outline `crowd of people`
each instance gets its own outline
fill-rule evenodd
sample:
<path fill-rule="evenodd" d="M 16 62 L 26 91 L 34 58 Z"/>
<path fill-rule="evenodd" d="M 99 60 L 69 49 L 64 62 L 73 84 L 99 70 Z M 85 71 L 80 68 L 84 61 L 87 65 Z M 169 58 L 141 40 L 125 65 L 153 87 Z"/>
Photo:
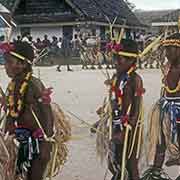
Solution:
<path fill-rule="evenodd" d="M 66 64 L 67 66 L 67 70 L 69 71 L 73 71 L 70 67 L 70 63 L 72 59 L 72 57 L 80 57 L 80 61 L 83 65 L 83 69 L 85 66 L 87 69 L 87 64 L 90 64 L 92 69 L 94 68 L 94 64 L 98 64 L 98 68 L 99 66 L 101 69 L 101 64 L 106 64 L 108 69 L 109 68 L 109 64 L 111 64 L 112 58 L 108 53 L 109 53 L 109 43 L 114 44 L 114 40 L 112 41 L 109 35 L 110 34 L 107 34 L 103 37 L 97 36 L 93 36 L 89 34 L 83 35 L 85 34 L 76 34 L 72 37 L 71 35 L 66 35 L 62 37 L 59 37 L 53 36 L 50 38 L 46 35 L 45 34 L 43 39 L 37 38 L 35 41 L 31 35 L 29 34 L 25 34 L 21 36 L 16 36 L 18 37 L 12 41 L 16 42 L 25 41 L 32 45 L 33 48 L 37 57 L 38 57 L 40 53 L 46 49 L 48 52 L 45 57 L 49 57 L 46 60 L 53 63 L 53 59 L 57 59 L 57 61 L 59 65 L 57 68 L 58 72 L 62 70 L 60 68 L 62 64 Z M 149 34 L 145 34 L 145 32 L 140 32 L 142 33 L 137 33 L 135 37 L 130 37 L 133 39 L 138 43 L 138 47 L 139 51 L 143 51 L 147 39 L 153 35 Z M 100 54 L 101 57 L 96 57 Z M 43 57 L 43 56 L 42 55 L 41 60 Z"/>

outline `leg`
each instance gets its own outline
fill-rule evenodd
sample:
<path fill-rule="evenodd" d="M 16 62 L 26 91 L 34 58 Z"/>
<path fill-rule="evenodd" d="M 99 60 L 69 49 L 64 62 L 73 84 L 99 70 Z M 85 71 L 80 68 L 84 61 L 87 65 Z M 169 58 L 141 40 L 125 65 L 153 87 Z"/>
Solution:
<path fill-rule="evenodd" d="M 71 57 L 70 56 L 66 58 L 67 70 L 68 71 L 73 71 L 70 67 L 69 62 L 70 64 Z"/>
<path fill-rule="evenodd" d="M 163 133 L 162 134 L 161 140 L 162 140 L 161 144 L 158 144 L 156 147 L 156 152 L 154 162 L 153 164 L 155 166 L 153 167 L 162 168 L 165 158 L 166 145 L 165 144 L 165 137 Z"/>
<path fill-rule="evenodd" d="M 61 65 L 58 65 L 57 70 L 59 72 L 61 72 L 61 68 L 60 70 Z"/>
<path fill-rule="evenodd" d="M 116 143 L 112 141 L 110 145 L 111 152 L 108 158 L 108 167 L 110 171 L 112 174 L 113 175 L 111 180 L 120 180 L 121 173 L 120 170 L 122 155 L 122 144 L 116 144 Z"/>
<path fill-rule="evenodd" d="M 47 165 L 50 159 L 51 146 L 52 145 L 47 142 L 41 142 L 40 147 L 40 154 L 38 158 L 32 161 L 32 164 L 30 169 L 28 173 L 27 180 L 43 180 L 43 177 L 46 170 Z"/>
<path fill-rule="evenodd" d="M 138 164 L 138 159 L 136 159 L 136 158 L 133 154 L 132 156 L 127 162 L 127 166 L 126 167 L 129 175 L 129 179 L 132 180 L 139 180 L 140 179 L 139 175 Z"/>

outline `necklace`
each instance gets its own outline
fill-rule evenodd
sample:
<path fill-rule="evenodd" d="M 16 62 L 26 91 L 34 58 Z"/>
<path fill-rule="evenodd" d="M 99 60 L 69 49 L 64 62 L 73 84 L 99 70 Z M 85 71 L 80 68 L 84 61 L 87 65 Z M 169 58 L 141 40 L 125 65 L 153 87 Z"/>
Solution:
<path fill-rule="evenodd" d="M 25 94 L 27 91 L 29 82 L 32 76 L 32 73 L 31 72 L 27 73 L 18 91 L 17 97 L 18 97 L 15 103 L 15 90 L 16 84 L 15 80 L 12 80 L 9 84 L 7 90 L 7 106 L 9 111 L 8 113 L 11 117 L 16 118 L 18 118 L 23 109 L 25 104 L 24 103 L 24 98 Z"/>
<path fill-rule="evenodd" d="M 121 78 L 121 79 L 118 89 L 116 87 L 117 79 L 118 81 L 117 77 L 114 77 L 111 88 L 111 99 L 112 101 L 117 99 L 118 100 L 118 104 L 121 108 L 123 95 L 124 93 L 124 89 L 125 85 L 126 85 L 131 73 L 135 71 L 136 67 L 134 64 Z"/>

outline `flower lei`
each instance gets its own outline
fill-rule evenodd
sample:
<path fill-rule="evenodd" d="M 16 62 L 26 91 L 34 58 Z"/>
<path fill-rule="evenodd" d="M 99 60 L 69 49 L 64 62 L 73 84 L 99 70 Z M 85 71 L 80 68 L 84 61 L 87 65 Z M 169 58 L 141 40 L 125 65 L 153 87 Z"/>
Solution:
<path fill-rule="evenodd" d="M 170 69 L 170 67 L 168 67 L 165 72 L 162 82 L 162 88 L 167 92 L 170 94 L 172 94 L 176 93 L 180 91 L 180 80 L 178 83 L 176 87 L 177 88 L 171 89 L 169 88 L 168 85 L 165 84 L 165 80 Z"/>
<path fill-rule="evenodd" d="M 30 71 L 29 73 L 27 73 L 24 79 L 24 81 L 23 81 L 19 90 L 19 94 L 20 98 L 19 96 L 16 103 L 15 100 L 15 93 L 14 95 L 15 90 L 15 86 L 16 84 L 14 80 L 11 81 L 8 86 L 7 91 L 7 106 L 9 111 L 8 113 L 11 117 L 16 118 L 18 118 L 23 109 L 24 105 L 23 99 L 28 87 L 29 82 L 30 78 L 31 80 L 32 74 Z"/>
<path fill-rule="evenodd" d="M 162 86 L 165 88 L 166 92 L 171 93 L 169 94 L 173 94 L 176 93 L 180 91 L 180 81 L 177 86 L 175 87 L 177 88 L 171 89 L 166 85 Z"/>
<path fill-rule="evenodd" d="M 114 100 L 116 100 L 116 96 L 118 100 L 118 104 L 121 108 L 122 103 L 122 99 L 123 95 L 124 91 L 123 93 L 124 89 L 125 85 L 126 85 L 131 73 L 136 69 L 136 67 L 134 64 L 123 76 L 121 79 L 120 84 L 118 90 L 116 90 L 116 83 L 118 79 L 117 78 L 117 77 L 114 78 L 112 83 L 111 90 L 112 95 L 111 98 L 112 102 Z"/>

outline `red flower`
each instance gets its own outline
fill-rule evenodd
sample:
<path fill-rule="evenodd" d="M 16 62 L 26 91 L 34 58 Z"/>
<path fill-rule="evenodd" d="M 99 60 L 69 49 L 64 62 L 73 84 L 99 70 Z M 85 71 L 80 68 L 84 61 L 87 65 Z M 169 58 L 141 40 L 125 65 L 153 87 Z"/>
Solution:
<path fill-rule="evenodd" d="M 122 122 L 123 124 L 127 124 L 129 119 L 129 117 L 130 116 L 126 115 L 122 117 Z"/>
<path fill-rule="evenodd" d="M 14 50 L 14 48 L 13 44 L 7 43 L 8 42 L 4 43 L 0 43 L 0 52 L 3 53 L 7 53 Z"/>
<path fill-rule="evenodd" d="M 43 90 L 41 98 L 42 98 L 42 103 L 45 104 L 50 104 L 51 102 L 51 97 L 50 97 L 52 93 L 52 89 L 53 89 L 51 86 L 50 88 L 46 88 Z"/>
<path fill-rule="evenodd" d="M 113 49 L 117 52 L 121 51 L 122 49 L 122 45 L 120 44 L 115 44 L 113 47 Z"/>
<path fill-rule="evenodd" d="M 145 89 L 144 88 L 140 88 L 138 89 L 137 90 L 135 96 L 139 96 L 139 97 L 143 95 L 145 93 Z"/>

